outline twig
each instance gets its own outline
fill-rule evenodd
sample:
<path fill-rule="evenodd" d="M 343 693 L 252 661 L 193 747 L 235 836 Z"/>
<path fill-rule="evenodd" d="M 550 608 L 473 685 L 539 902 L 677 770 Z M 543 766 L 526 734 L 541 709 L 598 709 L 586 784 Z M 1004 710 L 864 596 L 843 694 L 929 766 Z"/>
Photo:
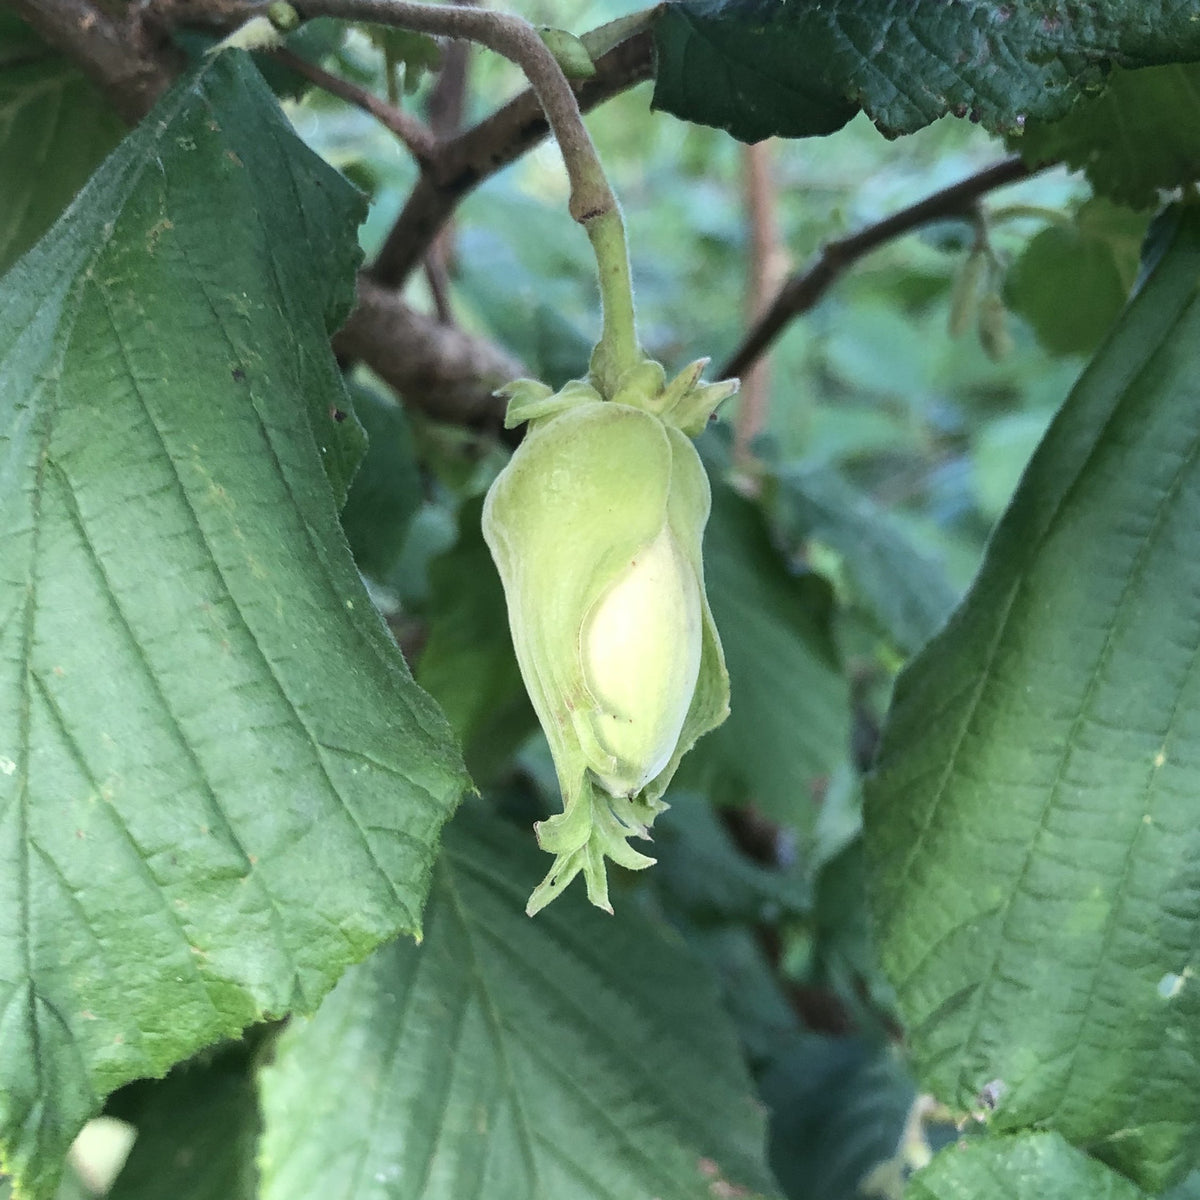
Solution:
<path fill-rule="evenodd" d="M 450 299 L 450 285 L 449 274 L 446 262 L 443 238 L 449 230 L 448 226 L 430 248 L 424 259 L 424 272 L 438 321 L 443 324 L 452 326 L 456 324 Z"/>
<path fill-rule="evenodd" d="M 561 150 L 570 183 L 568 211 L 587 233 L 597 261 L 603 331 L 592 361 L 592 372 L 603 394 L 613 394 L 624 371 L 638 363 L 641 353 L 636 334 L 629 263 L 623 219 L 581 114 L 576 96 L 557 61 L 530 23 L 521 18 L 485 9 L 447 5 L 430 5 L 410 0 L 305 0 L 296 7 L 303 17 L 324 16 L 398 26 L 418 32 L 474 41 L 515 62 L 526 74 Z"/>
<path fill-rule="evenodd" d="M 531 24 L 521 18 L 488 10 L 450 5 L 431 5 L 412 0 L 303 0 L 295 6 L 304 18 L 323 16 L 402 27 L 416 32 L 477 42 L 515 62 L 525 72 L 562 150 L 571 184 L 570 212 L 579 223 L 615 206 L 615 200 L 604 177 L 593 144 L 582 123 L 576 97 L 558 64 Z"/>
<path fill-rule="evenodd" d="M 453 41 L 444 53 L 441 69 L 426 101 L 426 118 L 440 144 L 460 132 L 465 111 L 470 60 L 470 45 L 462 41 Z M 450 295 L 450 269 L 456 252 L 453 221 L 447 221 L 430 244 L 424 256 L 424 270 L 439 320 L 445 324 L 455 324 Z M 455 0 L 461 5 L 475 5 L 479 0 Z"/>
<path fill-rule="evenodd" d="M 397 294 L 359 276 L 358 303 L 343 329 L 335 336 L 333 345 L 338 355 L 363 361 L 402 396 L 405 402 L 440 420 L 497 433 L 502 423 L 506 402 L 494 395 L 495 388 L 527 373 L 521 363 L 490 341 L 453 326 L 446 325 L 406 304 Z"/>
<path fill-rule="evenodd" d="M 369 113 L 390 131 L 407 147 L 419 164 L 427 165 L 436 152 L 436 139 L 432 131 L 420 120 L 376 96 L 366 89 L 328 71 L 282 46 L 273 51 L 273 57 L 291 70 L 303 76 L 323 90 Z"/>
<path fill-rule="evenodd" d="M 49 44 L 69 57 L 106 93 L 122 118 L 132 124 L 141 118 L 169 86 L 183 66 L 182 54 L 153 38 L 141 20 L 119 21 L 86 0 L 7 0 L 8 5 Z"/>
<path fill-rule="evenodd" d="M 812 309 L 841 274 L 858 259 L 887 242 L 926 224 L 968 212 L 980 196 L 994 189 L 1022 180 L 1056 164 L 1048 163 L 1029 168 L 1018 156 L 1000 161 L 858 232 L 825 244 L 808 268 L 791 276 L 782 286 L 768 309 L 717 374 L 718 378 L 739 376 L 755 362 L 795 317 Z"/>
<path fill-rule="evenodd" d="M 399 287 L 420 263 L 429 244 L 465 196 L 494 173 L 520 158 L 548 135 L 549 127 L 532 90 L 526 91 L 465 132 L 444 144 L 430 170 L 422 174 L 369 271 L 373 279 L 383 285 Z M 651 76 L 653 68 L 653 42 L 648 32 L 627 40 L 596 60 L 596 75 L 574 87 L 583 113 Z"/>
<path fill-rule="evenodd" d="M 459 41 L 452 41 L 445 51 L 440 70 L 426 102 L 426 117 L 433 132 L 443 141 L 458 133 L 462 124 L 465 107 L 469 62 L 469 44 Z M 479 0 L 453 0 L 461 6 L 475 6 Z"/>

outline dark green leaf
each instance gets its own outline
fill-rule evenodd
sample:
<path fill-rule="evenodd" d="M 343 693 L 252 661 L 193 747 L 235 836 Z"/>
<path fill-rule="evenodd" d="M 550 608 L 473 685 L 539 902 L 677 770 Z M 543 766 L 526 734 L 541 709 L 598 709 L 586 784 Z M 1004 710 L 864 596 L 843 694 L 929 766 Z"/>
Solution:
<path fill-rule="evenodd" d="M 733 921 L 776 921 L 783 915 L 805 914 L 811 906 L 811 896 L 798 872 L 763 867 L 738 850 L 721 824 L 720 819 L 703 797 L 671 791 L 671 808 L 655 825 L 654 855 L 659 863 L 653 874 L 654 882 L 669 909 L 684 912 L 689 920 L 702 923 Z"/>
<path fill-rule="evenodd" d="M 896 523 L 838 473 L 826 468 L 809 469 L 796 465 L 779 470 L 770 498 L 790 542 L 796 544 L 813 538 L 836 551 L 852 595 L 873 621 L 907 654 L 917 650 L 939 628 L 955 605 L 956 596 L 941 566 L 921 551 Z"/>
<path fill-rule="evenodd" d="M 897 1150 L 914 1093 L 913 1085 L 894 1052 L 856 1037 L 837 1038 L 810 1034 L 794 1037 L 760 1080 L 760 1093 L 771 1114 L 770 1151 L 771 1166 L 790 1200 L 847 1200 L 852 1197 L 887 1194 L 869 1188 L 868 1180 Z"/>
<path fill-rule="evenodd" d="M 1200 30 L 1192 0 L 1161 0 L 1149 22 L 1142 0 L 1054 0 L 1036 4 L 996 0 L 911 0 L 900 7 L 890 0 L 678 0 L 661 10 L 654 27 L 658 59 L 654 106 L 691 121 L 718 126 L 749 142 L 775 135 L 793 137 L 830 134 L 862 108 L 889 137 L 912 132 L 948 113 L 971 117 L 992 131 L 1017 130 L 1029 119 L 1055 120 L 1065 115 L 1081 90 L 1098 86 L 1110 64 L 1137 67 L 1200 59 Z"/>
<path fill-rule="evenodd" d="M 222 1049 L 198 1062 L 189 1062 L 175 1068 L 164 1080 L 139 1086 L 140 1109 L 135 1119 L 137 1134 L 134 1147 L 105 1200 L 255 1200 L 257 1193 L 256 1155 L 260 1122 L 256 1087 L 249 1050 L 239 1043 Z"/>
<path fill-rule="evenodd" d="M 364 386 L 350 387 L 354 413 L 367 434 L 367 450 L 352 481 L 340 519 L 359 569 L 379 580 L 386 580 L 398 561 L 414 517 L 422 502 L 422 485 L 411 429 L 402 407 Z"/>
<path fill-rule="evenodd" d="M 439 702 L 462 742 L 468 767 L 477 783 L 484 785 L 510 760 L 521 743 L 537 728 L 537 720 L 523 683 L 513 648 L 503 587 L 480 530 L 482 497 L 464 503 L 459 515 L 459 536 L 455 546 L 430 564 L 430 633 L 417 668 L 418 681 Z"/>
<path fill-rule="evenodd" d="M 46 45 L 30 27 L 13 13 L 6 11 L 0 11 L 0 65 L 5 67 L 17 62 L 35 60 L 52 53 Z"/>
<path fill-rule="evenodd" d="M 337 524 L 338 438 L 331 410 L 347 403 L 327 339 L 353 299 L 359 197 L 297 140 L 246 56 L 223 54 L 172 92 L 89 183 L 84 199 L 8 276 L 0 300 L 0 815 L 0 1135 L 5 1163 L 34 1199 L 50 1194 L 67 1143 L 106 1094 L 129 1079 L 151 1074 L 266 1015 L 313 1009 L 346 965 L 401 931 L 417 932 L 439 830 L 465 783 L 445 719 L 412 681 L 362 587 Z"/>
<path fill-rule="evenodd" d="M 124 132 L 123 123 L 76 66 L 40 44 L 21 24 L 5 13 L 0 28 L 0 185 L 0 275 L 42 236 Z"/>
<path fill-rule="evenodd" d="M 675 916 L 675 922 L 690 949 L 705 962 L 721 984 L 724 1006 L 751 1063 L 764 1064 L 775 1055 L 781 1042 L 797 1033 L 800 1021 L 781 983 L 777 970 L 769 960 L 755 931 L 741 924 L 706 926 L 691 925 Z"/>
<path fill-rule="evenodd" d="M 793 574 L 773 543 L 760 507 L 714 480 L 712 514 L 705 537 L 704 550 L 707 593 L 724 648 L 731 681 L 731 715 L 720 728 L 700 740 L 684 763 L 680 781 L 701 782 L 721 804 L 754 801 L 766 814 L 806 834 L 811 833 L 818 798 L 833 770 L 847 757 L 849 741 L 849 697 L 830 633 L 831 594 L 820 576 Z"/>
<path fill-rule="evenodd" d="M 914 1176 L 904 1194 L 904 1200 L 1083 1200 L 1146 1200 L 1145 1194 L 1108 1168 L 1068 1144 L 1058 1133 L 1041 1132 L 1012 1137 L 969 1140 L 943 1149 L 929 1166 Z"/>
<path fill-rule="evenodd" d="M 1200 560 L 1193 551 L 1200 517 L 1200 208 L 1176 211 L 1169 246 L 1043 440 L 991 545 L 982 571 L 961 609 L 900 678 L 865 816 L 881 956 L 897 991 L 922 1085 L 958 1108 L 971 1108 L 986 1085 L 1000 1094 L 994 1120 L 1002 1129 L 1050 1124 L 1153 1190 L 1160 1189 L 1195 1162 L 1200 1142 L 1200 1114 L 1179 1098 L 1200 1089 L 1200 989 L 1193 979 L 1200 910 L 1200 832 L 1195 809 L 1200 749 Z"/>
<path fill-rule="evenodd" d="M 1112 325 L 1124 305 L 1136 277 L 1138 249 L 1147 224 L 1144 218 L 1097 198 L 1082 207 L 1072 224 L 1052 224 L 1032 238 L 1010 271 L 1005 282 L 1005 299 L 1011 307 L 1031 323 L 1040 341 L 1051 352 L 1058 355 L 1092 353 Z"/>
<path fill-rule="evenodd" d="M 581 892 L 571 892 L 532 922 L 524 916 L 524 900 L 543 867 L 532 840 L 471 809 L 448 829 L 420 947 L 395 942 L 349 972 L 312 1021 L 293 1025 L 280 1039 L 276 1064 L 264 1072 L 263 1200 L 332 1194 L 347 1200 L 629 1200 L 633 1197 L 692 1200 L 736 1186 L 772 1191 L 762 1159 L 763 1121 L 711 982 L 691 959 L 627 905 L 616 919 L 589 908 Z"/>
<path fill-rule="evenodd" d="M 1200 62 L 1186 62 L 1135 70 L 1114 70 L 1103 93 L 1083 99 L 1060 121 L 1030 121 L 1018 146 L 1027 162 L 1061 159 L 1073 167 L 1083 169 L 1096 192 L 1120 203 L 1145 208 L 1154 204 L 1158 189 L 1174 188 L 1200 179 Z M 1195 48 L 1188 57 L 1198 57 Z"/>

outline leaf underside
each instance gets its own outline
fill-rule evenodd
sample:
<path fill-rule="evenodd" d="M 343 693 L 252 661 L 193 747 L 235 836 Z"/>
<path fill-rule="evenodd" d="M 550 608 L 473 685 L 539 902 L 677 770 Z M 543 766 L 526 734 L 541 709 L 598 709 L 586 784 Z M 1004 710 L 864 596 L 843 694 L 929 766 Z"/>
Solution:
<path fill-rule="evenodd" d="M 465 809 L 448 829 L 430 900 L 423 944 L 394 943 L 348 973 L 314 1018 L 286 1030 L 263 1077 L 262 1200 L 333 1194 L 347 1200 L 625 1200 L 637 1196 L 686 1200 L 706 1195 L 775 1194 L 762 1159 L 764 1122 L 711 982 L 690 958 L 627 904 L 615 919 L 588 906 L 581 891 L 568 892 L 531 923 L 524 915 L 525 895 L 544 864 L 527 837 L 472 809 Z"/>
<path fill-rule="evenodd" d="M 1115 69 L 1104 90 L 1097 96 L 1083 98 L 1060 122 L 1031 121 L 1017 145 L 1027 163 L 1060 159 L 1072 167 L 1083 169 L 1094 190 L 1120 204 L 1146 209 L 1157 202 L 1158 190 L 1178 187 L 1200 178 L 1200 62 L 1186 62 L 1134 70 Z"/>
<path fill-rule="evenodd" d="M 1171 213 L 1157 266 L 1072 394 L 1032 461 L 965 605 L 901 677 L 865 810 L 882 959 L 897 990 L 921 1084 L 952 1105 L 972 1109 L 986 1084 L 1001 1093 L 993 1121 L 1000 1129 L 1049 1125 L 1155 1192 L 1196 1163 L 1200 1116 L 1179 1098 L 1200 1090 L 1200 991 L 1195 978 L 1200 927 L 1200 825 L 1195 818 L 1200 749 L 1200 560 L 1194 551 L 1200 501 L 1200 209 Z"/>

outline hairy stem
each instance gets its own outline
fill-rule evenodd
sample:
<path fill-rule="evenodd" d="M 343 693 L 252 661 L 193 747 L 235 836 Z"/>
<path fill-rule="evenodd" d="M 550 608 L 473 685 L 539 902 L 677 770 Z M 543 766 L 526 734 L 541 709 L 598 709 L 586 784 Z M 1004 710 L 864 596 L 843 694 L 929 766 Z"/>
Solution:
<path fill-rule="evenodd" d="M 591 370 L 602 394 L 611 397 L 616 391 L 621 374 L 640 360 L 641 352 L 638 344 L 630 268 L 623 223 L 619 209 L 615 207 L 588 222 L 585 226 L 597 260 L 602 316 L 602 334 L 592 358 Z"/>
<path fill-rule="evenodd" d="M 414 3 L 409 0 L 306 0 L 297 6 L 304 16 L 326 16 L 398 26 L 419 32 L 474 41 L 514 61 L 526 74 L 562 152 L 570 183 L 569 212 L 587 231 L 597 258 L 604 323 L 601 386 L 607 393 L 615 384 L 616 374 L 639 359 L 639 350 L 633 328 L 631 292 L 620 293 L 629 283 L 628 251 L 620 211 L 582 117 L 576 96 L 555 58 L 527 20 L 478 8 Z"/>
<path fill-rule="evenodd" d="M 386 286 L 399 287 L 420 262 L 425 249 L 464 196 L 497 171 L 515 161 L 546 137 L 550 128 L 532 90 L 527 90 L 469 129 L 442 144 L 428 170 L 423 172 L 369 271 L 373 279 Z M 596 60 L 597 75 L 574 86 L 581 109 L 585 112 L 651 75 L 653 62 L 652 39 L 644 32 L 620 44 Z"/>

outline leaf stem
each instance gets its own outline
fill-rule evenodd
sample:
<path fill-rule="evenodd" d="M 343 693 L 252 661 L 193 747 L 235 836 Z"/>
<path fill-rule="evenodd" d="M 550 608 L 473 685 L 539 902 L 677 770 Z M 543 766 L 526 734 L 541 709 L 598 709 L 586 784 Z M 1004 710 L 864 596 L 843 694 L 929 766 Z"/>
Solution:
<path fill-rule="evenodd" d="M 296 6 L 304 17 L 325 16 L 397 26 L 428 34 L 474 41 L 515 62 L 525 73 L 562 152 L 570 184 L 569 212 L 587 231 L 597 260 L 603 316 L 602 336 L 596 357 L 601 372 L 597 381 L 605 394 L 610 394 L 620 372 L 641 358 L 635 331 L 626 238 L 620 210 L 581 115 L 577 96 L 556 60 L 530 23 L 516 16 L 478 8 L 428 4 L 406 0 L 304 0 Z"/>
<path fill-rule="evenodd" d="M 621 374 L 641 360 L 642 354 L 638 343 L 629 259 L 623 221 L 619 208 L 614 207 L 584 223 L 597 261 L 602 315 L 602 333 L 591 359 L 591 372 L 600 394 L 610 398 L 615 394 Z"/>

